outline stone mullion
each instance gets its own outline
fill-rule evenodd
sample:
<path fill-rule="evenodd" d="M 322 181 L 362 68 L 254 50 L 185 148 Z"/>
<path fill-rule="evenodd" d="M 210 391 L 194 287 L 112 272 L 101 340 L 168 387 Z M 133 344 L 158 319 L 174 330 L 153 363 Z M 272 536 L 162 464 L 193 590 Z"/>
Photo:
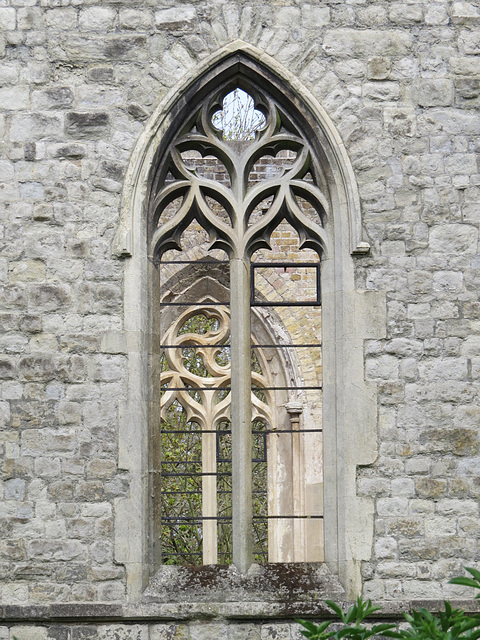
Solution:
<path fill-rule="evenodd" d="M 250 322 L 250 262 L 244 258 L 232 258 L 230 265 L 231 286 L 230 293 L 231 319 L 231 377 L 232 471 L 232 516 L 233 538 L 233 562 L 240 572 L 246 572 L 252 561 L 252 457 L 251 424 L 252 409 L 251 405 Z"/>

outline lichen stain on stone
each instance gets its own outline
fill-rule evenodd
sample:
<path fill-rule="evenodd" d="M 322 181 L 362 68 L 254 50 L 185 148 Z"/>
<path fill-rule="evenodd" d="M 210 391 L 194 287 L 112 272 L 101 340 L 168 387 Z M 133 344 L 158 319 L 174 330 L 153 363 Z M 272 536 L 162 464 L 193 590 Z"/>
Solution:
<path fill-rule="evenodd" d="M 164 566 L 156 573 L 144 594 L 145 602 L 154 602 L 205 601 L 212 602 L 267 602 L 284 603 L 316 600 L 334 593 L 342 597 L 344 592 L 336 577 L 331 574 L 325 565 L 309 564 L 305 563 L 295 564 L 291 563 L 279 564 L 270 563 L 262 565 L 252 565 L 247 574 L 241 575 L 234 566 L 208 565 L 204 566 L 180 567 Z"/>

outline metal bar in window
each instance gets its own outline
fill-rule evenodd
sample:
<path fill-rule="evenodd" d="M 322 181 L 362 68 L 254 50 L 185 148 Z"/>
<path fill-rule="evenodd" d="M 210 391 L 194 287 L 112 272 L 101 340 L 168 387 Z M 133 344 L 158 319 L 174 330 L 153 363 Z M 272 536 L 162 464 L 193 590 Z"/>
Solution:
<path fill-rule="evenodd" d="M 190 477 L 213 476 L 224 476 L 231 477 L 231 472 L 210 472 L 196 473 L 192 472 L 186 473 L 188 472 L 166 473 L 160 472 L 161 477 Z"/>
<path fill-rule="evenodd" d="M 269 268 L 267 267 L 276 268 L 313 268 L 320 269 L 320 263 L 318 262 L 255 262 L 250 263 L 253 268 Z"/>
<path fill-rule="evenodd" d="M 165 260 L 160 260 L 157 265 L 160 266 L 170 264 L 195 264 L 199 265 L 208 264 L 212 264 L 216 265 L 223 264 L 229 265 L 229 261 L 215 260 L 172 260 L 171 261 Z"/>
<path fill-rule="evenodd" d="M 157 306 L 163 307 L 176 306 L 185 307 L 189 307 L 198 303 L 174 302 L 170 302 L 166 303 L 161 301 Z M 230 302 L 224 302 L 218 301 L 220 302 L 202 302 L 201 305 L 204 306 L 217 306 L 221 305 L 225 306 L 229 306 Z"/>
<path fill-rule="evenodd" d="M 162 495 L 169 494 L 173 494 L 177 495 L 179 494 L 183 495 L 190 494 L 198 494 L 202 492 L 200 489 L 198 491 L 188 490 L 166 491 L 162 491 Z M 217 490 L 217 493 L 220 494 L 230 495 L 231 491 Z M 252 493 L 264 494 L 267 492 L 263 491 L 258 490 L 260 491 L 253 491 Z"/>
<path fill-rule="evenodd" d="M 253 516 L 254 520 L 259 520 L 280 519 L 322 519 L 325 517 L 322 515 L 269 515 L 265 516 Z"/>
<path fill-rule="evenodd" d="M 252 349 L 267 348 L 319 348 L 322 346 L 321 343 L 316 343 L 312 344 L 252 344 L 251 347 Z"/>
<path fill-rule="evenodd" d="M 199 524 L 205 520 L 213 520 L 227 522 L 231 522 L 232 516 L 179 516 L 168 516 L 161 519 L 167 521 L 173 521 L 174 523 L 189 522 L 193 523 L 194 522 Z M 268 515 L 264 516 L 253 516 L 253 519 L 259 521 L 264 521 L 270 519 L 323 519 L 324 515 Z"/>
<path fill-rule="evenodd" d="M 272 387 L 251 387 L 252 391 L 275 390 L 320 390 L 324 387 L 320 386 L 290 386 L 286 387 L 274 386 Z"/>
<path fill-rule="evenodd" d="M 322 433 L 324 429 L 287 429 L 280 429 L 276 430 L 270 429 L 265 433 L 270 434 L 277 434 L 302 433 Z"/>
<path fill-rule="evenodd" d="M 227 343 L 222 344 L 218 344 L 200 345 L 191 344 L 171 345 L 166 344 L 160 345 L 161 349 L 194 349 L 194 350 L 207 348 L 207 349 L 212 348 L 230 348 L 231 345 Z"/>
<path fill-rule="evenodd" d="M 193 434 L 214 433 L 227 434 L 231 433 L 231 430 L 174 430 L 162 429 L 162 434 Z"/>
<path fill-rule="evenodd" d="M 166 464 L 172 465 L 173 464 L 194 464 L 201 465 L 201 461 L 180 460 L 171 461 L 167 460 L 161 460 L 161 464 L 165 465 Z"/>
<path fill-rule="evenodd" d="M 200 523 L 205 520 L 212 520 L 230 522 L 233 516 L 197 516 L 199 517 L 193 516 L 171 516 L 167 517 L 163 516 L 161 520 L 168 521 L 173 521 L 178 523 L 183 522 L 195 522 Z"/>
<path fill-rule="evenodd" d="M 323 429 L 294 429 L 296 430 L 288 429 L 267 429 L 264 431 L 258 431 L 252 430 L 252 435 L 258 435 L 276 433 L 319 433 L 323 432 Z M 163 430 L 162 433 L 167 435 L 170 434 L 190 434 L 213 433 L 219 433 L 223 435 L 232 433 L 229 431 L 199 431 L 177 430 L 173 431 L 167 430 Z"/>
<path fill-rule="evenodd" d="M 268 302 L 261 301 L 257 302 L 252 302 L 251 305 L 253 307 L 259 306 L 272 307 L 302 307 L 307 306 L 316 307 L 321 306 L 320 302 L 315 301 L 295 302 Z"/>
<path fill-rule="evenodd" d="M 192 349 L 196 350 L 199 349 L 222 348 L 230 348 L 230 343 L 218 343 L 216 344 L 203 345 L 187 344 L 176 345 L 160 344 L 161 349 Z M 322 343 L 306 344 L 295 343 L 297 344 L 252 344 L 250 349 L 269 348 L 320 348 Z"/>
<path fill-rule="evenodd" d="M 181 556 L 185 557 L 192 556 L 201 556 L 202 552 L 185 551 L 183 552 L 165 552 L 162 554 L 164 558 L 167 558 L 171 556 Z M 172 528 L 171 525 L 170 528 Z"/>
<path fill-rule="evenodd" d="M 251 387 L 251 391 L 278 390 L 321 390 L 323 386 L 291 386 L 285 387 L 276 386 L 272 387 Z M 229 391 L 232 389 L 229 387 L 202 387 L 197 387 L 190 388 L 180 387 L 168 387 L 161 390 L 162 392 L 173 391 L 182 391 L 186 392 L 191 391 L 216 391 L 221 390 L 225 391 Z"/>

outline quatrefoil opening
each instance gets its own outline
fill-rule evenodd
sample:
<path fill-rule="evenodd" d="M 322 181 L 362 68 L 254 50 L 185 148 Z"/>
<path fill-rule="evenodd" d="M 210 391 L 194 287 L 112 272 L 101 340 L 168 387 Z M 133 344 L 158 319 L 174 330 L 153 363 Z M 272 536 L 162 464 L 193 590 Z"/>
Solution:
<path fill-rule="evenodd" d="M 228 93 L 223 99 L 223 109 L 216 111 L 211 118 L 212 125 L 217 131 L 221 132 L 223 140 L 243 142 L 255 139 L 257 132 L 261 131 L 265 126 L 266 122 L 266 118 L 262 111 L 255 108 L 254 100 L 248 93 L 237 87 Z"/>

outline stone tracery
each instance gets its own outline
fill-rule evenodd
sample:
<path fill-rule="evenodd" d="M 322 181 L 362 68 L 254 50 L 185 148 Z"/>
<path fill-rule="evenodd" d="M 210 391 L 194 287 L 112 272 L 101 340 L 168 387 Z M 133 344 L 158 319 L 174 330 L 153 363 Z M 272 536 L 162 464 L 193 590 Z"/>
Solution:
<path fill-rule="evenodd" d="M 243 148 L 232 145 L 222 139 L 222 132 L 212 124 L 212 115 L 220 108 L 219 97 L 205 102 L 191 118 L 185 128 L 170 146 L 157 172 L 154 183 L 154 195 L 150 207 L 154 229 L 151 242 L 152 255 L 157 260 L 167 249 L 181 249 L 181 235 L 194 219 L 209 233 L 213 249 L 224 249 L 231 258 L 250 257 L 257 249 L 268 248 L 271 234 L 284 219 L 299 232 L 300 248 L 312 248 L 321 253 L 327 239 L 320 223 L 321 217 L 329 213 L 328 199 L 316 183 L 321 182 L 318 167 L 313 163 L 311 150 L 279 105 L 255 91 L 250 90 L 255 97 L 256 107 L 266 114 L 266 126 L 256 134 L 256 139 Z M 249 188 L 248 177 L 256 162 L 263 156 L 276 156 L 284 150 L 295 152 L 296 157 L 292 165 L 278 174 Z M 186 164 L 181 154 L 189 151 L 199 152 L 202 156 L 213 155 L 225 166 L 230 178 L 231 187 L 200 175 Z M 179 196 L 183 198 L 180 208 L 164 225 L 156 227 L 164 209 Z M 298 204 L 297 197 L 306 199 L 319 213 L 318 224 L 313 223 Z M 260 218 L 251 223 L 251 216 L 257 206 L 272 195 L 272 202 Z M 222 219 L 208 203 L 208 197 L 218 202 L 228 215 L 228 221 Z M 307 174 L 314 175 L 313 183 L 304 179 Z"/>
<path fill-rule="evenodd" d="M 215 430 L 221 421 L 230 420 L 230 404 L 231 366 L 229 354 L 224 355 L 225 364 L 219 364 L 218 357 L 229 349 L 230 326 L 229 313 L 221 308 L 216 308 L 195 306 L 182 313 L 169 329 L 163 339 L 165 343 L 172 347 L 165 351 L 166 366 L 161 375 L 161 385 L 165 390 L 162 396 L 162 409 L 166 410 L 177 399 L 187 412 L 187 420 L 197 422 L 202 430 Z M 265 402 L 252 392 L 253 419 L 261 419 L 271 425 L 273 421 L 271 391 L 267 389 L 272 386 L 265 364 L 261 373 L 252 369 L 252 385 L 263 390 Z M 180 332 L 187 321 L 196 316 L 203 316 L 218 323 L 216 328 L 203 333 L 196 331 L 185 333 Z M 205 371 L 201 376 L 186 366 L 182 350 L 189 347 L 195 349 L 196 357 L 201 358 Z M 228 392 L 223 399 L 218 388 L 225 388 Z M 198 396 L 198 400 L 189 393 L 193 388 Z M 261 350 L 258 357 L 262 357 Z"/>

